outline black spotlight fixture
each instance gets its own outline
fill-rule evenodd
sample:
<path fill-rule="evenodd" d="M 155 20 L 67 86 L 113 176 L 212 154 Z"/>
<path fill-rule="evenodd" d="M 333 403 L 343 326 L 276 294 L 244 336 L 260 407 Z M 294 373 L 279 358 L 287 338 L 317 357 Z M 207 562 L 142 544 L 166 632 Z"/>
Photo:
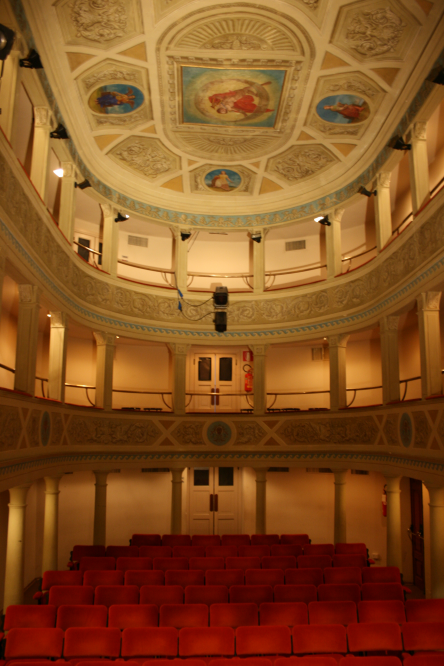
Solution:
<path fill-rule="evenodd" d="M 328 214 L 327 216 L 319 216 L 315 218 L 314 217 L 314 221 L 322 225 L 327 226 L 331 226 L 331 223 L 328 218 Z"/>
<path fill-rule="evenodd" d="M 126 221 L 129 217 L 129 215 L 122 215 L 119 211 L 115 220 L 116 223 Z"/>
<path fill-rule="evenodd" d="M 50 133 L 50 138 L 57 139 L 67 139 L 69 138 L 66 130 L 64 126 L 60 123 L 59 124 L 56 128 L 56 129 L 51 132 Z"/>
<path fill-rule="evenodd" d="M 435 69 L 431 71 L 427 79 L 433 83 L 440 85 L 444 85 L 444 68 L 439 69 L 435 68 Z"/>
<path fill-rule="evenodd" d="M 252 232 L 251 234 L 251 238 L 254 242 L 259 243 L 261 242 L 262 238 L 262 233 L 260 232 Z"/>
<path fill-rule="evenodd" d="M 43 66 L 41 62 L 39 54 L 34 50 L 36 49 L 31 49 L 26 57 L 27 58 L 20 59 L 19 63 L 20 67 L 32 69 L 43 69 Z"/>
<path fill-rule="evenodd" d="M 411 150 L 411 144 L 405 142 L 401 136 L 396 136 L 393 140 L 389 145 L 391 147 L 396 150 L 404 151 L 409 150 Z"/>
<path fill-rule="evenodd" d="M 15 35 L 14 31 L 2 24 L 0 24 L 0 61 L 4 61 L 9 54 L 12 48 L 14 40 Z"/>
<path fill-rule="evenodd" d="M 88 179 L 86 179 L 80 183 L 75 182 L 74 184 L 75 188 L 78 188 L 82 190 L 87 188 L 90 187 L 91 187 L 91 185 Z"/>
<path fill-rule="evenodd" d="M 180 231 L 181 240 L 184 241 L 188 240 L 191 236 L 191 231 Z"/>
<path fill-rule="evenodd" d="M 364 186 L 362 186 L 358 189 L 358 193 L 359 193 L 368 197 L 371 197 L 372 195 L 377 196 L 377 191 L 376 189 L 371 191 L 367 190 Z"/>
<path fill-rule="evenodd" d="M 222 332 L 220 333 L 226 332 L 227 328 L 227 313 L 224 311 L 216 311 L 215 314 L 214 323 L 216 332 Z"/>
<path fill-rule="evenodd" d="M 220 286 L 216 288 L 213 294 L 213 302 L 215 308 L 226 308 L 228 305 L 228 288 L 224 286 Z"/>

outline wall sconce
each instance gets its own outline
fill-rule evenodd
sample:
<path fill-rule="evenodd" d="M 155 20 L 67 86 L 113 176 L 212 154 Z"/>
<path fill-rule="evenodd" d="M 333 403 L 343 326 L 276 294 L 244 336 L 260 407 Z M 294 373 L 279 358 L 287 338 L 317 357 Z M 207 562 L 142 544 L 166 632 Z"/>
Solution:
<path fill-rule="evenodd" d="M 314 218 L 314 221 L 325 226 L 331 226 L 331 222 L 329 220 L 328 215 L 326 216 L 321 216 Z"/>
<path fill-rule="evenodd" d="M 119 211 L 115 220 L 116 223 L 125 221 L 131 216 L 127 215 L 123 216 Z"/>
<path fill-rule="evenodd" d="M 358 193 L 359 193 L 368 197 L 371 197 L 372 195 L 377 196 L 377 191 L 376 189 L 372 191 L 367 190 L 364 186 L 362 186 L 358 189 Z"/>
<path fill-rule="evenodd" d="M 393 140 L 393 141 L 389 143 L 389 147 L 391 147 L 396 150 L 406 151 L 407 150 L 411 150 L 411 144 L 405 142 L 401 136 L 396 136 Z"/>
<path fill-rule="evenodd" d="M 78 188 L 82 190 L 92 186 L 91 185 L 89 181 L 89 180 L 86 179 L 80 183 L 75 182 L 74 185 L 75 188 Z"/>
<path fill-rule="evenodd" d="M 262 239 L 262 236 L 261 232 L 252 232 L 251 234 L 251 238 L 254 242 L 259 243 L 260 243 Z"/>
<path fill-rule="evenodd" d="M 24 68 L 35 69 L 42 69 L 43 67 L 40 58 L 39 54 L 34 50 L 36 49 L 31 49 L 26 57 L 27 58 L 20 59 L 19 62 L 20 67 Z"/>
<path fill-rule="evenodd" d="M 62 178 L 64 174 L 64 172 L 62 168 L 58 168 L 54 170 L 53 171 L 53 172 L 57 177 Z"/>
<path fill-rule="evenodd" d="M 183 241 L 188 240 L 191 236 L 191 231 L 180 231 L 181 240 Z"/>
<path fill-rule="evenodd" d="M 50 132 L 50 138 L 57 139 L 67 139 L 69 138 L 66 130 L 63 124 L 59 123 L 59 124 L 54 131 Z"/>

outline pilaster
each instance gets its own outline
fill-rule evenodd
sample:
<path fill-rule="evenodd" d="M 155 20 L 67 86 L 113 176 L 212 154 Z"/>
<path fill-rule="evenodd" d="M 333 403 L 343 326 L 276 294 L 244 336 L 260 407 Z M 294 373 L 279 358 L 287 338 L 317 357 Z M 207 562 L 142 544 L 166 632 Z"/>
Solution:
<path fill-rule="evenodd" d="M 31 395 L 35 394 L 35 381 L 38 337 L 39 303 L 39 291 L 38 287 L 28 284 L 20 284 L 18 288 L 19 290 L 19 304 L 17 328 L 16 362 L 15 371 L 14 386 L 15 390 L 22 391 Z"/>
<path fill-rule="evenodd" d="M 13 48 L 4 63 L 4 68 L 1 80 L 0 95 L 0 106 L 1 110 L 0 121 L 1 126 L 8 140 L 13 143 L 18 115 L 17 110 L 20 88 L 21 76 L 22 72 L 19 63 L 20 59 L 23 57 L 21 53 L 17 48 Z"/>
<path fill-rule="evenodd" d="M 189 239 L 182 240 L 179 229 L 172 230 L 174 239 L 173 242 L 173 263 L 175 274 L 176 287 L 184 294 L 187 292 L 188 274 L 188 259 Z"/>
<path fill-rule="evenodd" d="M 441 292 L 426 292 L 420 294 L 417 299 L 418 325 L 419 329 L 421 374 L 422 398 L 426 398 L 435 395 L 442 395 L 441 352 L 440 326 L 439 313 Z"/>
<path fill-rule="evenodd" d="M 335 503 L 334 506 L 334 543 L 347 543 L 346 516 L 346 479 L 347 469 L 341 470 L 334 470 Z"/>
<path fill-rule="evenodd" d="M 328 340 L 329 346 L 330 372 L 330 410 L 338 410 L 347 407 L 346 382 L 346 346 L 350 335 L 338 335 L 336 336 L 329 336 Z"/>
<path fill-rule="evenodd" d="M 106 333 L 99 331 L 94 331 L 94 335 L 96 342 L 97 349 L 96 366 L 96 381 L 95 406 L 107 410 L 112 410 L 113 371 L 115 343 L 115 335 Z"/>
<path fill-rule="evenodd" d="M 46 197 L 48 174 L 48 167 L 49 149 L 51 126 L 51 112 L 49 108 L 45 107 L 34 107 L 34 134 L 30 177 L 33 184 L 43 201 L 46 202 Z"/>
<path fill-rule="evenodd" d="M 45 483 L 45 508 L 44 521 L 43 544 L 42 569 L 42 574 L 48 570 L 58 570 L 58 519 L 59 483 L 62 476 L 44 477 Z"/>
<path fill-rule="evenodd" d="M 443 565 L 444 559 L 444 487 L 436 485 L 430 483 L 426 483 L 430 497 L 429 508 L 430 506 L 430 552 L 431 574 L 431 594 L 432 598 L 444 598 L 444 569 Z"/>
<path fill-rule="evenodd" d="M 10 497 L 6 553 L 5 583 L 4 594 L 4 611 L 9 605 L 18 604 L 23 604 L 24 586 L 24 543 L 26 504 L 27 496 L 30 485 L 25 485 L 8 489 Z"/>
<path fill-rule="evenodd" d="M 327 277 L 331 279 L 342 272 L 341 228 L 341 219 L 345 209 L 339 208 L 328 214 L 330 225 L 326 227 L 326 244 L 327 266 Z"/>
<path fill-rule="evenodd" d="M 387 504 L 387 566 L 397 566 L 402 574 L 403 569 L 402 558 L 401 518 L 401 492 L 400 485 L 401 477 L 394 477 L 385 475 L 386 480 Z"/>
<path fill-rule="evenodd" d="M 266 486 L 267 478 L 266 480 L 267 468 L 255 468 L 256 480 L 256 534 L 266 534 Z"/>
<path fill-rule="evenodd" d="M 107 485 L 107 480 L 108 472 L 100 471 L 94 471 L 95 479 L 95 492 L 94 521 L 93 545 L 106 545 L 106 507 Z"/>
<path fill-rule="evenodd" d="M 268 345 L 249 345 L 250 350 L 253 352 L 254 363 L 253 386 L 253 392 L 254 396 L 253 401 L 254 406 L 252 411 L 256 415 L 262 415 L 266 413 L 267 407 L 266 367 L 266 354 L 268 349 Z"/>
<path fill-rule="evenodd" d="M 52 399 L 64 402 L 65 394 L 66 356 L 67 350 L 67 337 L 68 321 L 67 314 L 63 312 L 51 312 L 50 327 L 49 361 L 48 380 L 48 397 Z"/>
<path fill-rule="evenodd" d="M 59 227 L 62 232 L 68 241 L 72 243 L 74 232 L 75 218 L 76 200 L 75 177 L 75 165 L 70 162 L 62 162 L 61 166 L 63 170 L 63 175 L 61 181 L 60 211 L 59 214 Z"/>
<path fill-rule="evenodd" d="M 172 492 L 171 515 L 171 534 L 181 534 L 182 530 L 182 493 L 183 479 L 182 477 L 184 468 L 171 468 L 172 482 Z"/>
<path fill-rule="evenodd" d="M 113 276 L 117 276 L 118 241 L 119 237 L 119 223 L 114 222 L 116 213 L 110 204 L 100 204 L 103 216 L 103 231 L 102 254 L 102 269 Z"/>
<path fill-rule="evenodd" d="M 385 316 L 379 321 L 380 329 L 381 359 L 382 365 L 383 403 L 384 404 L 400 400 L 399 367 L 398 334 L 398 328 L 399 316 Z"/>
<path fill-rule="evenodd" d="M 390 197 L 390 192 L 391 172 L 381 172 L 377 175 L 376 184 L 377 195 L 373 197 L 375 209 L 376 236 L 377 248 L 379 253 L 390 239 L 392 232 L 391 202 Z"/>
<path fill-rule="evenodd" d="M 411 129 L 407 141 L 412 145 L 409 154 L 410 179 L 413 210 L 414 214 L 427 202 L 430 197 L 429 171 L 426 136 L 427 122 L 416 122 Z"/>
<path fill-rule="evenodd" d="M 256 242 L 251 239 L 253 254 L 253 292 L 260 294 L 264 292 L 265 286 L 265 238 L 268 230 L 262 228 L 261 233 L 261 242 Z"/>
<path fill-rule="evenodd" d="M 177 343 L 168 343 L 168 348 L 170 353 L 171 367 L 171 375 L 172 393 L 174 413 L 177 415 L 181 415 L 185 414 L 186 408 L 186 368 L 187 356 L 190 345 Z"/>

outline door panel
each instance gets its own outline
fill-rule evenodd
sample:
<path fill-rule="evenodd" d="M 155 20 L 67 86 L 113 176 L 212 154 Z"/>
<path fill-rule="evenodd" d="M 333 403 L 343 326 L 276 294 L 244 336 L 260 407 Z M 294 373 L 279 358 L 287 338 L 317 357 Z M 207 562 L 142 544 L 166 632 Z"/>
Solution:
<path fill-rule="evenodd" d="M 189 470 L 189 500 L 190 534 L 234 534 L 239 532 L 239 498 L 240 474 L 238 468 L 228 467 L 220 468 L 197 468 Z"/>
<path fill-rule="evenodd" d="M 207 393 L 212 392 L 216 396 L 193 396 L 191 403 L 191 410 L 202 412 L 227 412 L 238 411 L 239 397 L 218 395 L 227 392 L 235 392 L 239 390 L 238 367 L 236 355 L 217 353 L 208 353 L 206 354 L 195 354 L 193 362 L 193 391 Z"/>
<path fill-rule="evenodd" d="M 217 511 L 215 514 L 215 534 L 234 534 L 238 533 L 238 502 L 239 498 L 238 487 L 238 469 L 233 467 L 221 467 L 215 469 L 215 492 L 218 498 L 217 507 Z"/>
<path fill-rule="evenodd" d="M 214 524 L 214 512 L 210 510 L 210 496 L 212 493 L 214 485 L 214 468 L 195 468 L 190 470 L 190 477 L 189 481 L 190 493 L 190 534 L 213 534 Z"/>

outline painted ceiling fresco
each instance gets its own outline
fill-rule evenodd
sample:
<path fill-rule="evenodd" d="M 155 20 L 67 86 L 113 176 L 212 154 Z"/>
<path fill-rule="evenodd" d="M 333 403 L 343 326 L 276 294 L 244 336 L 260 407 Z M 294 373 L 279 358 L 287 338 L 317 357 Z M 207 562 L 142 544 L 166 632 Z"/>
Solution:
<path fill-rule="evenodd" d="M 23 0 L 26 16 L 45 65 L 45 71 L 76 148 L 81 146 L 83 160 L 106 186 L 141 201 L 201 210 L 207 200 L 224 212 L 234 213 L 238 204 L 271 209 L 284 200 L 288 206 L 345 187 L 357 170 L 364 171 L 384 146 L 384 138 L 395 130 L 394 120 L 406 109 L 442 49 L 444 4 L 430 0 L 359 0 L 342 5 L 338 0 L 272 0 L 217 3 L 198 0 Z"/>

